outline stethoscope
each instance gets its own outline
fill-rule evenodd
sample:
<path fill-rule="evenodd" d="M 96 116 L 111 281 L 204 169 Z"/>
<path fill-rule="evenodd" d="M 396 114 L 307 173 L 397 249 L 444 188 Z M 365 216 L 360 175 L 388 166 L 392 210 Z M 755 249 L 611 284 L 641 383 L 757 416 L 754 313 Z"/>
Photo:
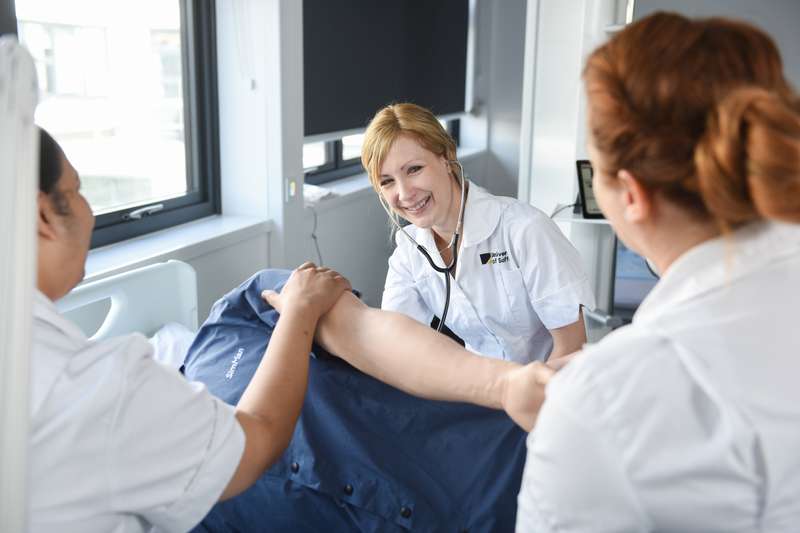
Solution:
<path fill-rule="evenodd" d="M 408 239 L 427 260 L 432 268 L 436 271 L 444 274 L 445 278 L 446 295 L 444 307 L 436 331 L 441 332 L 445 322 L 449 307 L 451 287 L 450 272 L 457 262 L 459 240 L 462 229 L 466 194 L 465 179 L 464 171 L 462 165 L 456 160 L 452 160 L 447 163 L 458 165 L 461 189 L 461 201 L 458 218 L 457 226 L 447 246 L 439 250 L 439 253 L 450 248 L 452 249 L 452 258 L 448 265 L 442 266 L 437 265 L 434 261 L 429 251 L 422 245 L 417 242 L 399 223 L 396 216 L 390 209 L 381 194 L 379 195 L 380 201 L 389 218 L 397 229 Z"/>

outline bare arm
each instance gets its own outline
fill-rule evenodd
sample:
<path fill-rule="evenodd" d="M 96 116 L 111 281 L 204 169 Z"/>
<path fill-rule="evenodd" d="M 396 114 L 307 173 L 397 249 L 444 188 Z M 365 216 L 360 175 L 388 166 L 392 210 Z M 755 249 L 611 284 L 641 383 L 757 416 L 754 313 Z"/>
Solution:
<path fill-rule="evenodd" d="M 523 429 L 530 431 L 534 425 L 544 398 L 545 386 L 554 372 L 566 364 L 573 357 L 564 356 L 546 365 L 536 362 L 523 366 L 517 364 L 476 355 L 466 350 L 447 337 L 399 313 L 370 308 L 349 293 L 345 293 L 318 322 L 316 340 L 332 353 L 344 359 L 360 370 L 382 381 L 413 395 L 429 399 L 466 402 L 497 409 L 504 409 Z M 274 294 L 267 298 L 269 303 L 282 312 L 284 305 L 284 295 Z"/>
<path fill-rule="evenodd" d="M 349 287 L 349 283 L 336 273 L 327 269 L 317 269 L 312 263 L 306 263 L 293 273 L 284 290 L 287 304 L 275 329 L 266 352 L 249 384 L 236 407 L 236 416 L 245 434 L 245 448 L 237 469 L 220 498 L 222 500 L 232 497 L 246 489 L 270 466 L 280 457 L 290 440 L 301 409 L 307 385 L 308 359 L 314 332 L 319 318 Z"/>
<path fill-rule="evenodd" d="M 575 322 L 566 326 L 549 330 L 553 339 L 553 349 L 548 358 L 548 362 L 552 362 L 559 358 L 569 355 L 582 349 L 587 340 L 583 316 L 581 311 L 578 316 L 578 320 Z"/>
<path fill-rule="evenodd" d="M 572 356 L 565 356 L 548 365 L 536 362 L 523 366 L 515 363 L 479 356 L 467 351 L 447 337 L 401 314 L 369 308 L 347 292 L 319 322 L 316 341 L 364 372 L 395 387 L 414 395 L 430 399 L 465 402 L 503 410 L 527 432 L 533 428 L 545 396 L 545 386 L 554 373 L 570 360 Z"/>
<path fill-rule="evenodd" d="M 328 351 L 344 359 L 360 370 L 382 381 L 416 396 L 430 399 L 467 402 L 498 409 L 502 408 L 503 390 L 507 373 L 520 366 L 514 363 L 487 358 L 470 353 L 450 339 L 399 313 L 370 308 L 346 292 L 318 323 L 316 338 Z M 268 299 L 272 305 L 281 310 L 283 295 Z"/>

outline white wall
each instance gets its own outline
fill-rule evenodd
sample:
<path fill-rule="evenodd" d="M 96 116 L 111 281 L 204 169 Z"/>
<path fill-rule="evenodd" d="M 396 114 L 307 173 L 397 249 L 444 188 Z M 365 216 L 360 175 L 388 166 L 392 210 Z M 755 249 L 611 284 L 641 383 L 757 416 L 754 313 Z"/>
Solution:
<path fill-rule="evenodd" d="M 525 49 L 519 195 L 549 214 L 559 205 L 573 204 L 577 196 L 576 159 L 586 159 L 585 101 L 581 84 L 581 73 L 585 57 L 599 44 L 607 38 L 606 28 L 621 21 L 624 3 L 616 0 L 529 0 L 527 8 L 527 29 Z M 594 286 L 598 309 L 610 309 L 614 237 L 609 226 L 600 224 L 562 223 L 561 228 L 580 252 L 587 272 Z"/>
<path fill-rule="evenodd" d="M 750 22 L 770 34 L 780 50 L 786 74 L 796 88 L 800 88 L 800 38 L 798 38 L 798 23 L 800 23 L 800 2 L 796 0 L 761 0 L 757 2 L 750 0 L 637 0 L 635 4 L 634 19 L 640 19 L 654 12 L 661 10 L 677 12 L 690 17 L 706 17 L 719 16 L 735 18 Z"/>
<path fill-rule="evenodd" d="M 313 211 L 317 212 L 317 228 L 316 233 L 322 259 L 325 265 L 336 270 L 346 276 L 354 287 L 362 292 L 362 299 L 371 306 L 380 307 L 382 291 L 388 266 L 388 258 L 393 248 L 386 215 L 376 198 L 374 191 L 370 188 L 344 197 L 325 201 L 315 206 L 307 208 L 303 224 L 305 231 L 303 240 L 297 243 L 298 253 L 303 254 L 306 259 L 317 261 L 317 252 L 310 237 L 313 227 Z"/>
<path fill-rule="evenodd" d="M 523 74 L 524 70 L 524 50 L 527 0 L 490 1 L 492 18 L 491 23 L 489 78 L 487 113 L 489 120 L 487 151 L 488 151 L 488 179 L 485 186 L 495 194 L 516 197 L 518 189 Z"/>
<path fill-rule="evenodd" d="M 475 109 L 473 114 L 461 119 L 461 144 L 469 148 L 485 148 L 486 152 L 482 158 L 471 161 L 467 172 L 475 182 L 497 195 L 517 197 L 522 107 L 522 88 L 524 67 L 525 17 L 527 0 L 478 0 L 475 7 L 475 52 L 473 96 Z"/>

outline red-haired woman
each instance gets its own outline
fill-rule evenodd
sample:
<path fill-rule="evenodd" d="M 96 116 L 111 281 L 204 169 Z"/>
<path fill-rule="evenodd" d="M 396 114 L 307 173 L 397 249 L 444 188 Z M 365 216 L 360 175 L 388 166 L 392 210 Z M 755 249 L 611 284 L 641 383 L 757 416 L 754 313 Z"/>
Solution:
<path fill-rule="evenodd" d="M 549 381 L 546 400 L 528 444 L 528 457 L 519 500 L 518 531 L 797 531 L 800 515 L 800 329 L 797 317 L 800 278 L 800 102 L 783 75 L 780 57 L 771 39 L 753 26 L 721 19 L 693 20 L 662 12 L 633 24 L 590 55 L 584 72 L 589 106 L 590 152 L 595 170 L 594 187 L 600 207 L 626 245 L 651 260 L 664 275 L 634 316 L 633 323 L 586 350 Z"/>

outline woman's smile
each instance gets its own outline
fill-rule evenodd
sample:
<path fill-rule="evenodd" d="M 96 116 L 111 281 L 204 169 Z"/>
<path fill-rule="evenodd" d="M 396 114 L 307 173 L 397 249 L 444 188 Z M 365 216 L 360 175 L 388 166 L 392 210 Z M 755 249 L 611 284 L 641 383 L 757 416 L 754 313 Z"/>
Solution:
<path fill-rule="evenodd" d="M 419 216 L 425 212 L 431 202 L 430 202 L 432 195 L 428 193 L 428 195 L 415 203 L 409 206 L 400 206 L 403 211 L 413 216 Z"/>

